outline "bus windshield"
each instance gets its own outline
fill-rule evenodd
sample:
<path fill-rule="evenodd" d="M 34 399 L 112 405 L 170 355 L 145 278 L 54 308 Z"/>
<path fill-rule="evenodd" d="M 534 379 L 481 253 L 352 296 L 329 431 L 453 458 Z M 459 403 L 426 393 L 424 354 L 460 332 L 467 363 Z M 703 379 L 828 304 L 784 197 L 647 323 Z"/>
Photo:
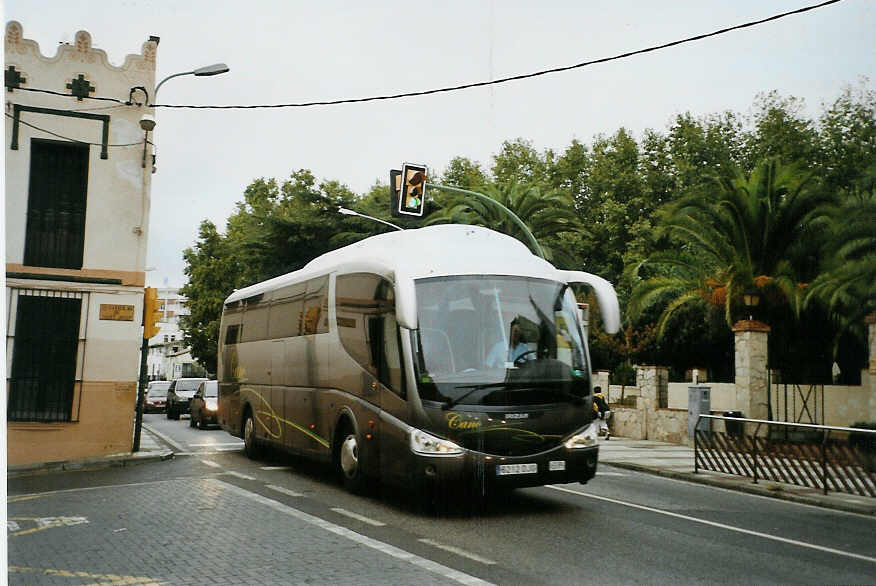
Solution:
<path fill-rule="evenodd" d="M 420 279 L 416 283 L 418 314 L 418 329 L 414 338 L 415 344 L 418 389 L 421 399 L 440 403 L 445 410 L 458 405 L 484 408 L 515 405 L 553 404 L 566 402 L 579 403 L 590 391 L 590 374 L 573 295 L 565 284 L 544 279 L 504 276 L 455 276 Z"/>

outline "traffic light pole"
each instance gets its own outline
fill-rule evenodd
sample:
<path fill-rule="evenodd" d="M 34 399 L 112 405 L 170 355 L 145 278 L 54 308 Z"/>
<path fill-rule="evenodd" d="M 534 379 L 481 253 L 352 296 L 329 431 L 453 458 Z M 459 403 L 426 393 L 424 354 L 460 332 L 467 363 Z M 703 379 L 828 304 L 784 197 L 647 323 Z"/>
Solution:
<path fill-rule="evenodd" d="M 139 452 L 140 444 L 143 414 L 143 406 L 146 384 L 147 386 L 147 363 L 148 341 L 144 336 L 141 345 L 141 351 L 137 398 L 134 436 L 132 452 Z"/>
<path fill-rule="evenodd" d="M 436 189 L 464 194 L 467 195 L 472 195 L 487 201 L 501 209 L 510 216 L 515 223 L 521 228 L 529 240 L 534 251 L 540 258 L 545 258 L 544 253 L 534 236 L 522 220 L 508 208 L 499 202 L 485 195 L 475 192 L 458 188 L 440 185 L 427 182 L 426 187 L 430 189 Z"/>

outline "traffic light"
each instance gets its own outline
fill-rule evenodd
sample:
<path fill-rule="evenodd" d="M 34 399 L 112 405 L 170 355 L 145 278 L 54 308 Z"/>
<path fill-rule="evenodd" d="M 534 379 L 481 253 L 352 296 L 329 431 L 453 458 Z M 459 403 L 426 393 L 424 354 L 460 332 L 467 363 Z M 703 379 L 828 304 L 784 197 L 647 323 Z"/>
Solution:
<path fill-rule="evenodd" d="M 398 210 L 400 214 L 418 216 L 422 216 L 424 211 L 425 198 L 426 168 L 425 166 L 406 164 L 402 167 L 401 180 L 401 184 L 399 194 L 399 205 Z"/>
<path fill-rule="evenodd" d="M 143 338 L 150 339 L 159 333 L 159 328 L 158 323 L 162 317 L 161 306 L 157 296 L 157 289 L 152 287 L 147 287 L 144 291 L 144 298 L 143 321 L 144 329 Z"/>

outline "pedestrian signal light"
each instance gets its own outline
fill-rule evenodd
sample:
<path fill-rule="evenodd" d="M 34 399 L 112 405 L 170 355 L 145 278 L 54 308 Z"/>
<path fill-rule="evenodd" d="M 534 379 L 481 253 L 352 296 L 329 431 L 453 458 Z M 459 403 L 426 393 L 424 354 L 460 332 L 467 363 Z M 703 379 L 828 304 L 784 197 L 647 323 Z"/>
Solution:
<path fill-rule="evenodd" d="M 152 287 L 147 287 L 144 291 L 144 306 L 143 321 L 144 329 L 143 338 L 149 339 L 155 336 L 159 333 L 159 328 L 158 323 L 162 316 L 161 309 L 161 305 L 158 299 L 157 293 L 157 289 Z"/>
<path fill-rule="evenodd" d="M 399 206 L 398 210 L 400 214 L 418 216 L 422 216 L 424 211 L 425 197 L 426 167 L 419 165 L 405 164 L 402 169 L 401 178 L 401 183 L 399 195 Z"/>

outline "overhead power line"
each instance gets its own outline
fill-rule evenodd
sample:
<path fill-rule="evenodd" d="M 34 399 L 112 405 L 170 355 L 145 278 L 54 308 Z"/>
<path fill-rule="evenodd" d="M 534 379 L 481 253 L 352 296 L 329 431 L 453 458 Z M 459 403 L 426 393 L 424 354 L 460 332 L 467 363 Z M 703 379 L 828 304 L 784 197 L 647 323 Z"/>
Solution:
<path fill-rule="evenodd" d="M 807 12 L 840 2 L 841 0 L 828 0 L 821 3 L 804 7 L 765 18 L 670 42 L 620 54 L 588 61 L 572 65 L 559 67 L 492 80 L 459 85 L 428 90 L 359 98 L 280 104 L 246 105 L 186 105 L 154 104 L 152 107 L 202 109 L 249 109 L 290 108 L 335 105 L 397 99 L 444 93 L 511 82 L 580 68 L 630 57 L 704 39 L 755 26 L 790 16 Z"/>
<path fill-rule="evenodd" d="M 800 14 L 841 2 L 843 0 L 827 0 L 820 3 L 781 13 L 772 16 L 669 42 L 594 60 L 491 80 L 426 90 L 356 98 L 292 103 L 241 105 L 200 105 L 150 104 L 150 107 L 184 109 L 265 109 L 314 107 L 391 100 L 437 94 L 495 85 L 558 73 L 623 59 L 713 37 L 775 21 L 790 16 Z M 128 102 L 114 98 L 85 96 L 84 99 L 112 101 L 121 104 L 132 105 Z M 31 88 L 16 88 L 22 90 L 68 96 L 69 94 Z"/>

